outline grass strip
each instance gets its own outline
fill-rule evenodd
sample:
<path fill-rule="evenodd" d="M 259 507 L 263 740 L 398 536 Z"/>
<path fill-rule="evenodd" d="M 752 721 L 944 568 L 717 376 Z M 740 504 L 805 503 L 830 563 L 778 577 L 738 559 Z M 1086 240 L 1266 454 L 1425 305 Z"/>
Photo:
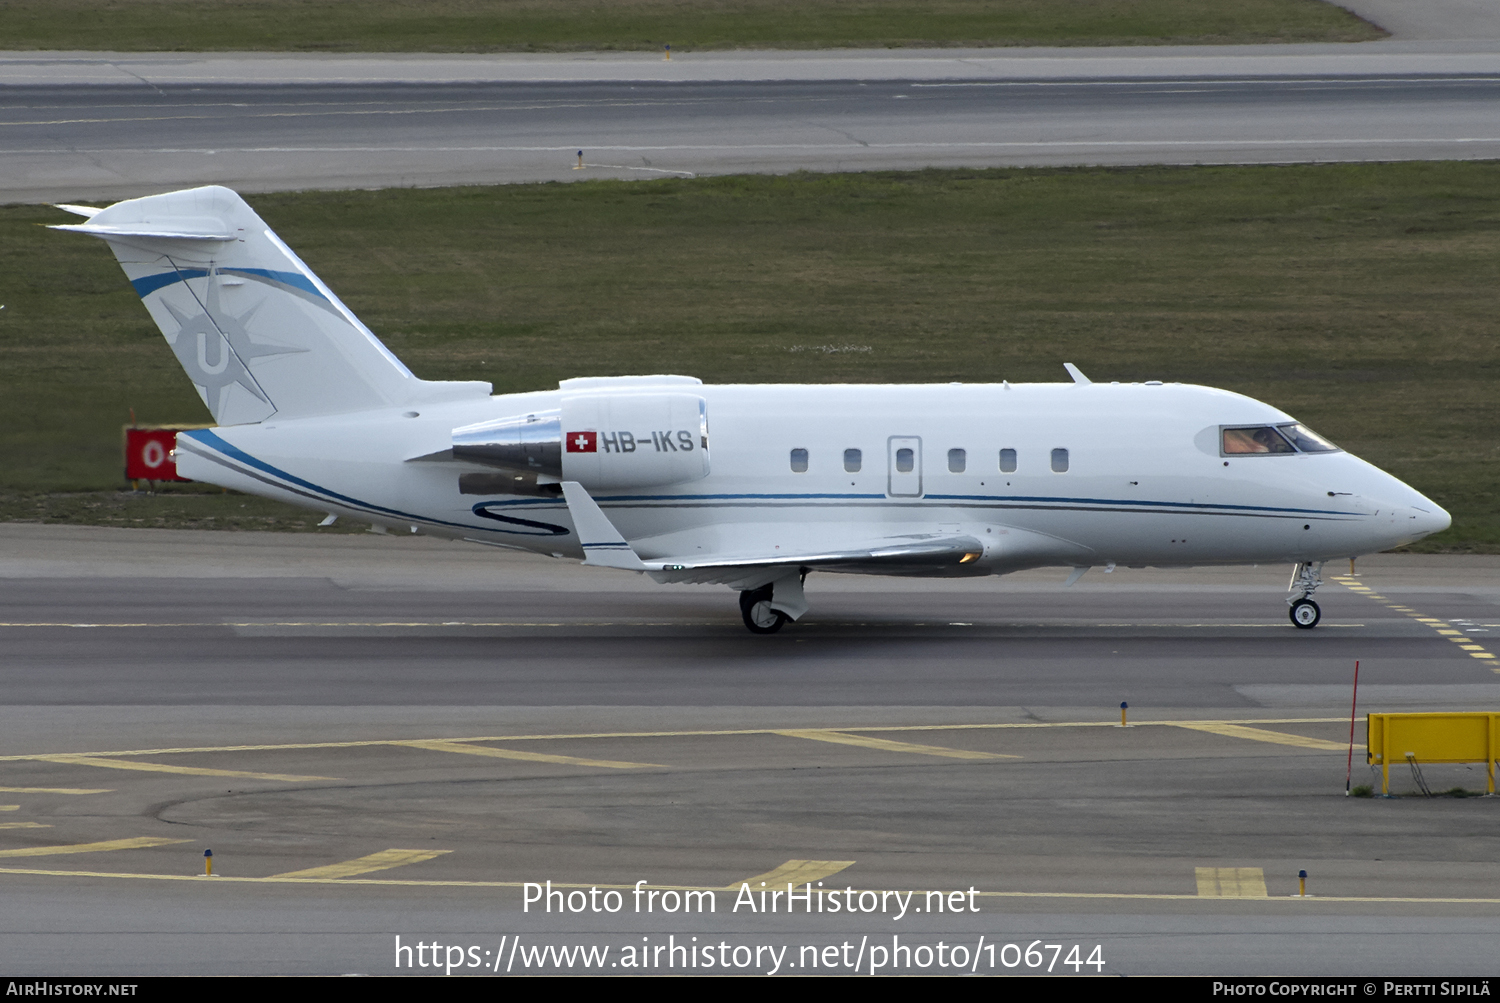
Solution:
<path fill-rule="evenodd" d="M 1423 551 L 1500 552 L 1500 414 L 1495 404 L 1500 342 L 1495 336 L 1500 265 L 1500 165 L 1492 161 L 1247 167 L 943 170 L 260 195 L 249 199 L 270 224 L 421 377 L 492 380 L 498 392 L 552 387 L 564 376 L 683 372 L 714 382 L 829 382 L 1062 381 L 1062 361 L 1077 362 L 1094 380 L 1173 380 L 1226 387 L 1272 403 L 1428 494 L 1455 514 L 1455 528 L 1420 545 Z M 172 526 L 235 516 L 233 496 L 193 500 L 206 515 L 151 515 L 148 500 L 118 499 L 120 426 L 133 408 L 141 422 L 208 422 L 207 414 L 104 244 L 36 225 L 68 218 L 47 206 L 0 207 L 0 484 L 0 518 Z"/>
<path fill-rule="evenodd" d="M 1237 0 L 1233 3 L 1205 3 L 1199 0 L 707 0 L 369 0 L 14 0 L 0 5 L 0 46 L 7 49 L 147 51 L 475 52 L 675 49 L 680 52 L 711 49 L 948 46 L 1202 44 L 1282 42 L 1351 42 L 1381 38 L 1386 33 L 1340 8 L 1317 0 Z"/>

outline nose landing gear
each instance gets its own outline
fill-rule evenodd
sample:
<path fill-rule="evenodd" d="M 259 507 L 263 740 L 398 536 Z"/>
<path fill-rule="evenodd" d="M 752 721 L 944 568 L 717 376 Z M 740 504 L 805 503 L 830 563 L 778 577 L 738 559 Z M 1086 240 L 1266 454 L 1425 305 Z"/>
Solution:
<path fill-rule="evenodd" d="M 1295 628 L 1310 629 L 1316 626 L 1321 618 L 1320 606 L 1311 598 L 1313 594 L 1322 584 L 1320 574 L 1323 562 L 1302 562 L 1296 565 L 1288 588 L 1293 594 L 1287 599 L 1289 607 L 1289 617 Z"/>
<path fill-rule="evenodd" d="M 771 634 L 779 630 L 789 617 L 780 611 L 771 608 L 773 589 L 770 585 L 758 589 L 741 591 L 739 598 L 744 623 L 751 632 L 759 634 Z"/>
<path fill-rule="evenodd" d="M 1291 607 L 1289 613 L 1292 624 L 1298 628 L 1309 629 L 1316 626 L 1320 620 L 1321 614 L 1320 608 L 1316 602 L 1304 598 L 1294 603 Z"/>

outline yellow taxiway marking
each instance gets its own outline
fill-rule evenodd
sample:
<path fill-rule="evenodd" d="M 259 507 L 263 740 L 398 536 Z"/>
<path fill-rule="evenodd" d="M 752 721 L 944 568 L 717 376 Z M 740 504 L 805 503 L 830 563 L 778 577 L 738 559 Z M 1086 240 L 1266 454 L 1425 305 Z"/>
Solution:
<path fill-rule="evenodd" d="M 847 733 L 842 731 L 819 729 L 787 729 L 774 731 L 778 735 L 860 747 L 892 752 L 972 760 L 1018 759 L 1023 757 L 1013 755 L 1005 755 L 902 742 Z"/>
<path fill-rule="evenodd" d="M 352 860 L 275 875 L 276 878 L 325 878 L 338 879 L 423 862 L 453 851 L 447 850 L 429 850 L 392 848 Z"/>
<path fill-rule="evenodd" d="M 17 810 L 21 807 L 18 805 L 0 805 L 0 811 L 12 811 Z"/>
<path fill-rule="evenodd" d="M 387 743 L 393 745 L 424 749 L 432 751 L 525 761 L 540 762 L 566 765 L 624 769 L 651 768 L 665 768 L 658 764 L 603 760 L 511 750 L 475 745 L 464 742 L 437 740 L 413 740 Z"/>
<path fill-rule="evenodd" d="M 1418 612 L 1402 606 L 1391 606 L 1391 608 L 1400 610 L 1417 622 L 1426 624 L 1434 629 L 1437 634 L 1462 645 L 1462 649 L 1468 653 L 1470 657 L 1482 660 L 1493 660 L 1497 657 L 1482 646 L 1472 643 L 1476 639 L 1464 636 L 1463 631 L 1454 629 L 1451 624 L 1441 619 L 1423 616 Z M 1332 579 L 1352 591 L 1360 592 L 1363 588 L 1352 576 L 1336 576 Z M 1491 671 L 1500 673 L 1500 665 L 1491 666 Z"/>
<path fill-rule="evenodd" d="M 321 878 L 217 876 L 205 883 L 201 874 L 161 874 L 130 872 L 106 872 L 0 867 L 0 874 L 135 880 L 185 881 L 205 884 L 260 883 L 359 885 L 405 887 L 523 888 L 525 881 L 430 880 L 361 878 Z M 1204 901 L 1205 897 L 1196 894 L 1059 891 L 977 891 L 977 897 L 1002 898 L 1184 901 Z M 1357 896 L 1320 896 L 1303 900 L 1294 896 L 1228 901 L 1257 901 L 1271 903 L 1295 903 L 1306 902 L 1368 904 L 1376 903 L 1421 904 L 1500 905 L 1500 898 Z M 553 889 L 592 889 L 634 891 L 635 884 L 577 883 L 553 881 Z M 725 892 L 724 887 L 653 884 L 639 887 L 663 890 Z M 1209 897 L 1222 902 L 1221 897 Z"/>
<path fill-rule="evenodd" d="M 1328 751 L 1347 751 L 1348 745 L 1281 732 L 1271 731 L 1223 722 L 1175 722 L 1176 726 L 1228 737 Z"/>
<path fill-rule="evenodd" d="M 80 754 L 55 754 L 13 758 L 136 771 L 205 776 L 215 776 L 291 782 L 329 781 L 337 778 L 227 770 L 138 762 Z"/>
<path fill-rule="evenodd" d="M 131 838 L 88 843 L 52 846 L 30 847 L 0 850 L 0 857 L 17 857 L 99 852 L 127 849 L 146 848 L 188 842 L 190 840 L 150 837 Z"/>
<path fill-rule="evenodd" d="M 747 884 L 754 890 L 759 890 L 763 885 L 771 890 L 790 883 L 797 886 L 820 881 L 853 865 L 855 861 L 791 859 L 768 872 L 730 883 L 725 890 L 738 891 Z"/>
<path fill-rule="evenodd" d="M 396 740 L 388 739 L 324 742 L 117 750 L 70 754 L 60 757 L 54 754 L 0 756 L 0 762 L 75 758 L 97 763 L 108 757 L 154 756 L 200 753 L 335 749 L 389 746 L 409 746 L 428 741 L 445 745 L 467 745 L 471 743 L 573 740 L 773 735 L 803 729 L 709 729 L 665 731 L 539 734 L 520 734 L 422 740 Z M 1078 728 L 1118 728 L 1117 720 L 1094 721 L 895 725 L 885 726 L 852 725 L 826 729 L 808 729 L 844 733 L 947 731 Z M 1131 727 L 1180 726 L 1199 724 L 1265 725 L 1347 723 L 1347 717 L 1298 717 L 1292 718 L 1134 721 Z"/>
<path fill-rule="evenodd" d="M 0 829 L 42 828 L 50 828 L 52 825 L 34 822 L 7 822 L 5 823 L 0 823 Z"/>
<path fill-rule="evenodd" d="M 1197 893 L 1199 897 L 1230 898 L 1268 898 L 1262 867 L 1196 867 Z"/>
<path fill-rule="evenodd" d="M 7 793 L 43 793 L 73 795 L 84 795 L 110 792 L 114 789 L 55 788 L 33 787 L 0 787 L 0 792 Z"/>

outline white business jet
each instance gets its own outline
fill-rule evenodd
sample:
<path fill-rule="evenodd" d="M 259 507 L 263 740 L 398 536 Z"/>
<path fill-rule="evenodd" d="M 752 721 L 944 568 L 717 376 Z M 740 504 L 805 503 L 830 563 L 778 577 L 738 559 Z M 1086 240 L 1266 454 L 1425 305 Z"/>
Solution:
<path fill-rule="evenodd" d="M 646 573 L 659 582 L 718 583 L 738 590 L 744 623 L 753 632 L 770 633 L 809 610 L 802 586 L 809 571 L 908 576 L 984 576 L 1046 566 L 1070 567 L 1069 585 L 1090 568 L 1291 563 L 1290 619 L 1299 628 L 1316 626 L 1321 563 L 1411 543 L 1451 525 L 1447 512 L 1399 480 L 1343 451 L 1274 407 L 1228 391 L 1174 383 L 1093 383 L 1069 363 L 1070 384 L 704 385 L 696 378 L 666 375 L 568 379 L 555 390 L 495 396 L 488 382 L 430 382 L 416 378 L 232 190 L 206 187 L 120 202 L 105 209 L 59 206 L 89 219 L 59 227 L 105 239 L 219 426 L 179 434 L 174 458 L 182 476 L 386 527 L 538 552 L 595 566 Z"/>

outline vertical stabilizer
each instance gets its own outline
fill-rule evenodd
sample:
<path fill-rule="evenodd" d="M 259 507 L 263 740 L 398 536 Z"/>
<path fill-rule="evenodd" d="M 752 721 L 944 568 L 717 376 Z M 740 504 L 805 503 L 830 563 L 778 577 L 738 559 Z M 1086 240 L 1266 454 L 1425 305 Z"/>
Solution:
<path fill-rule="evenodd" d="M 124 201 L 92 214 L 86 223 L 53 227 L 94 235 L 106 240 L 218 425 L 230 425 L 344 412 L 489 395 L 488 382 L 428 382 L 416 378 L 231 189 L 213 186 Z"/>

